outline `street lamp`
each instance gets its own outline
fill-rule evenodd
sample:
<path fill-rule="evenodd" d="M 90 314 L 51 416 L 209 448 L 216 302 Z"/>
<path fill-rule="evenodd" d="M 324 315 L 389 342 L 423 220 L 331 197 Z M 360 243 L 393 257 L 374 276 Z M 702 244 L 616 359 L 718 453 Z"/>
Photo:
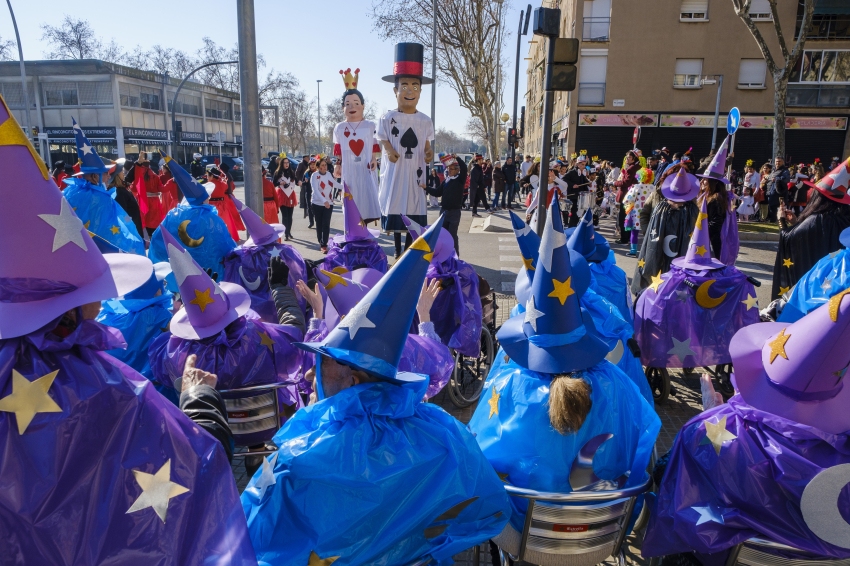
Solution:
<path fill-rule="evenodd" d="M 26 72 L 21 42 L 15 16 L 11 5 L 10 0 L 6 0 L 12 21 L 15 33 L 19 55 L 21 79 L 22 83 L 23 99 L 25 107 L 25 114 L 27 133 L 28 137 L 32 135 L 32 131 L 30 117 L 30 108 L 29 103 Z M 40 153 L 41 151 L 41 141 L 38 142 Z M 49 146 L 48 153 L 49 155 Z"/>
<path fill-rule="evenodd" d="M 497 29 L 496 34 L 497 48 L 496 71 L 496 79 L 494 95 L 494 121 L 493 125 L 494 137 L 494 144 L 496 155 L 490 156 L 495 162 L 499 157 L 499 138 L 497 134 L 499 129 L 500 86 L 501 78 L 500 74 L 501 70 L 501 36 L 503 28 L 502 21 L 502 12 L 504 0 L 494 0 L 498 5 Z"/>
<path fill-rule="evenodd" d="M 701 86 L 718 84 L 716 103 L 716 106 L 714 118 L 714 126 L 712 134 L 712 138 L 711 149 L 714 150 L 716 146 L 717 130 L 719 126 L 719 117 L 723 79 L 723 75 L 707 75 L 700 80 Z"/>
<path fill-rule="evenodd" d="M 528 27 L 531 11 L 531 4 L 528 4 L 525 12 L 520 11 L 519 26 L 517 34 L 517 45 L 515 67 L 514 97 L 513 102 L 513 127 L 518 128 L 517 114 L 518 100 L 518 86 L 521 42 L 522 36 L 526 35 Z M 516 151 L 516 144 L 514 143 L 510 147 L 512 161 L 513 160 L 515 164 Z M 517 130 L 517 135 L 520 133 Z"/>
<path fill-rule="evenodd" d="M 319 153 L 322 153 L 323 145 L 322 147 L 321 126 L 321 114 L 320 91 L 320 83 L 323 82 L 321 79 L 317 80 L 317 105 L 318 115 L 317 113 L 318 121 L 318 132 L 319 148 Z"/>

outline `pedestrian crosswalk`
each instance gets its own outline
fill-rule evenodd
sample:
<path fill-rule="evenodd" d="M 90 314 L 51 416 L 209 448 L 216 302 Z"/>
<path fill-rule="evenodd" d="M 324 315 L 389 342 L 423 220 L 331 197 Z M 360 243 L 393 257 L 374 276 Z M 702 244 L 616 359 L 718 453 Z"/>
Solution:
<path fill-rule="evenodd" d="M 501 292 L 506 293 L 514 293 L 516 275 L 523 264 L 521 255 L 500 255 L 500 284 Z M 520 252 L 514 236 L 499 236 L 499 252 L 507 251 Z"/>

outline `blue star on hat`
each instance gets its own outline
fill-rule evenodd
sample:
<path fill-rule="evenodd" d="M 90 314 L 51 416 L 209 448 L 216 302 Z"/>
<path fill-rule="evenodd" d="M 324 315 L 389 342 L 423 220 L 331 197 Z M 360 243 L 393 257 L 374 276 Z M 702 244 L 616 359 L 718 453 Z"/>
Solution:
<path fill-rule="evenodd" d="M 213 183 L 201 184 L 195 179 L 184 169 L 170 157 L 165 156 L 166 165 L 171 173 L 176 183 L 190 205 L 195 206 L 202 206 L 211 194 L 214 187 Z"/>
<path fill-rule="evenodd" d="M 442 228 L 443 220 L 442 215 L 422 236 L 417 239 L 393 267 L 350 311 L 321 343 L 296 343 L 299 348 L 328 357 L 340 363 L 366 372 L 382 380 L 398 384 L 418 382 L 428 379 L 422 375 L 399 371 L 398 366 L 413 319 L 424 280 Z M 324 398 L 321 375 L 321 363 L 317 357 L 316 372 L 317 393 L 320 399 Z"/>
<path fill-rule="evenodd" d="M 72 116 L 72 126 L 74 133 L 78 157 L 81 161 L 80 170 L 83 173 L 104 173 L 108 172 L 109 168 L 103 161 L 85 135 L 76 120 Z"/>
<path fill-rule="evenodd" d="M 540 245 L 540 252 L 525 312 L 511 318 L 503 326 L 497 336 L 505 351 L 517 364 L 533 371 L 552 374 L 559 374 L 590 368 L 603 360 L 610 349 L 598 335 L 589 313 L 580 307 L 580 299 L 585 290 L 573 287 L 573 271 L 570 253 L 566 245 L 560 213 L 556 199 L 552 200 Z"/>
<path fill-rule="evenodd" d="M 575 250 L 582 254 L 587 261 L 596 263 L 601 262 L 609 257 L 610 250 L 610 246 L 606 239 L 595 231 L 593 224 L 593 214 L 591 209 L 588 209 L 579 223 L 577 227 L 565 230 L 568 237 L 567 245 L 570 249 Z"/>

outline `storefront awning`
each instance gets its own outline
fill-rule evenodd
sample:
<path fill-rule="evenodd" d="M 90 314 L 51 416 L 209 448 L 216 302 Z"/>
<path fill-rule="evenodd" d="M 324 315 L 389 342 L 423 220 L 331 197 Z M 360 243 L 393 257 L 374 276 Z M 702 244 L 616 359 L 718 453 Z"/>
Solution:
<path fill-rule="evenodd" d="M 204 141 L 182 141 L 181 140 L 180 145 L 185 146 L 205 146 L 210 145 L 210 142 Z"/>
<path fill-rule="evenodd" d="M 75 138 L 71 137 L 72 138 L 48 138 L 48 143 L 53 144 L 75 144 Z M 89 138 L 89 141 L 93 143 L 115 143 L 117 139 L 113 138 Z"/>
<path fill-rule="evenodd" d="M 125 138 L 125 143 L 132 144 L 157 145 L 167 145 L 171 143 L 167 140 L 165 140 L 134 138 Z"/>

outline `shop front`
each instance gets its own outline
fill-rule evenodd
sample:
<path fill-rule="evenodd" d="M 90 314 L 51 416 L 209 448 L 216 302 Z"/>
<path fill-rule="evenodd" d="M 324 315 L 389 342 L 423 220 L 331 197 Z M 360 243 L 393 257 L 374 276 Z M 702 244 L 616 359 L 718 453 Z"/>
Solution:
<path fill-rule="evenodd" d="M 167 153 L 166 150 L 169 144 L 169 136 L 167 130 L 134 128 L 124 127 L 123 130 L 125 157 L 130 160 L 136 160 L 141 152 L 145 152 L 152 153 L 151 161 L 153 168 L 158 168 L 158 162 L 161 156 Z"/>
<path fill-rule="evenodd" d="M 62 159 L 67 165 L 74 165 L 78 159 L 74 131 L 71 127 L 47 127 L 42 130 L 48 137 L 51 164 Z M 104 158 L 117 159 L 118 155 L 118 150 L 116 138 L 116 127 L 83 127 L 81 129 L 99 155 Z"/>
<path fill-rule="evenodd" d="M 196 153 L 203 154 L 206 147 L 210 145 L 203 132 L 190 132 L 182 131 L 180 138 L 180 142 L 177 149 L 177 155 L 173 156 L 182 164 L 186 164 L 192 162 L 192 156 Z"/>

